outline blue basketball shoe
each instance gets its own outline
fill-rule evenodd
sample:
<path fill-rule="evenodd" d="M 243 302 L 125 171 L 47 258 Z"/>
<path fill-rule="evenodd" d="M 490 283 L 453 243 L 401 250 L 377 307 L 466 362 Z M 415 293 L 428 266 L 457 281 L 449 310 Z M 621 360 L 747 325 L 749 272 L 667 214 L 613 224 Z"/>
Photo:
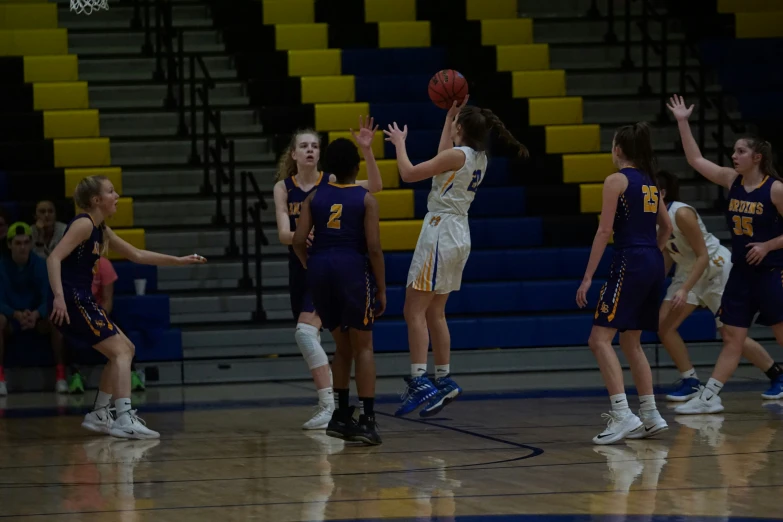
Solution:
<path fill-rule="evenodd" d="M 411 413 L 430 400 L 437 394 L 438 390 L 425 374 L 418 377 L 406 377 L 407 388 L 402 396 L 403 403 L 395 413 L 395 416 L 402 416 Z"/>
<path fill-rule="evenodd" d="M 762 394 L 762 398 L 768 400 L 772 400 L 783 399 L 783 376 L 779 376 L 776 380 L 772 382 L 771 387 L 767 391 Z"/>
<path fill-rule="evenodd" d="M 684 402 L 689 400 L 694 397 L 698 396 L 699 392 L 700 382 L 697 378 L 687 378 L 681 380 L 678 388 L 674 391 L 666 396 L 666 400 L 677 402 Z"/>
<path fill-rule="evenodd" d="M 446 406 L 457 398 L 462 392 L 461 388 L 448 374 L 446 376 L 436 380 L 435 385 L 437 389 L 437 393 L 424 408 L 420 413 L 420 417 L 430 417 L 436 415 Z"/>

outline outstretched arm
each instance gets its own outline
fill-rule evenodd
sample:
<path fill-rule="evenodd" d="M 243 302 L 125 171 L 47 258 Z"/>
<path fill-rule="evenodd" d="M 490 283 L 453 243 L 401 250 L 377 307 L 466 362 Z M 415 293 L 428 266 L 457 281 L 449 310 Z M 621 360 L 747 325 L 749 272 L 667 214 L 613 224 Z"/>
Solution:
<path fill-rule="evenodd" d="M 440 153 L 446 150 L 453 148 L 454 144 L 451 137 L 452 126 L 454 121 L 458 116 L 462 108 L 467 104 L 470 95 L 466 95 L 461 105 L 455 100 L 447 113 L 439 144 L 438 153 Z"/>
<path fill-rule="evenodd" d="M 694 106 L 686 107 L 684 100 L 681 96 L 674 95 L 670 98 L 670 102 L 667 106 L 674 116 L 677 121 L 680 134 L 687 161 L 690 166 L 710 181 L 726 188 L 730 188 L 738 174 L 734 169 L 722 167 L 704 158 L 694 138 L 689 125 L 688 119 L 692 113 Z"/>
<path fill-rule="evenodd" d="M 205 258 L 196 254 L 182 257 L 177 257 L 140 249 L 130 244 L 118 236 L 108 225 L 105 229 L 105 234 L 109 242 L 110 248 L 130 261 L 140 264 L 160 266 L 182 266 L 192 264 L 202 264 L 206 262 Z"/>

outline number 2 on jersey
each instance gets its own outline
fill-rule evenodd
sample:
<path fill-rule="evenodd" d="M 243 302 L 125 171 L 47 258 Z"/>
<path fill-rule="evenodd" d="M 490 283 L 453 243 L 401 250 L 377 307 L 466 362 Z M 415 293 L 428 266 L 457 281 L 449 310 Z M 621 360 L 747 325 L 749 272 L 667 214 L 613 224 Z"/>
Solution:
<path fill-rule="evenodd" d="M 658 213 L 658 204 L 659 200 L 658 193 L 658 189 L 656 186 L 652 186 L 642 185 L 642 190 L 645 196 L 644 203 L 644 213 Z"/>
<path fill-rule="evenodd" d="M 341 224 L 340 220 L 342 215 L 343 205 L 341 204 L 332 204 L 330 211 L 331 213 L 327 224 L 327 228 L 334 229 L 341 229 Z"/>
<path fill-rule="evenodd" d="M 477 170 L 472 173 L 472 179 L 467 189 L 470 192 L 477 192 L 478 185 L 480 184 L 482 175 L 482 170 Z"/>
<path fill-rule="evenodd" d="M 745 216 L 738 216 L 736 215 L 732 217 L 734 224 L 733 234 L 738 235 L 746 235 L 753 238 L 753 218 Z"/>

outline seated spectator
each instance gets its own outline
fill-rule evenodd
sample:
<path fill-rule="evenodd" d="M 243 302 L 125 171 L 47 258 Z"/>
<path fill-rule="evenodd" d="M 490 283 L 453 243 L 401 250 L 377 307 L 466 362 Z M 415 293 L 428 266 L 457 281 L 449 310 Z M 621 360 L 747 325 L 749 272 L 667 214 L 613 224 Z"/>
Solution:
<path fill-rule="evenodd" d="M 7 395 L 3 365 L 6 341 L 12 336 L 28 331 L 49 337 L 57 365 L 56 388 L 59 393 L 68 392 L 62 356 L 63 337 L 51 324 L 47 317 L 48 299 L 50 291 L 46 262 L 31 251 L 32 243 L 30 226 L 24 223 L 16 222 L 9 227 L 7 238 L 10 254 L 0 259 L 0 395 Z"/>
<path fill-rule="evenodd" d="M 8 253 L 7 237 L 8 227 L 10 220 L 9 214 L 0 206 L 0 258 L 1 258 Z"/>
<path fill-rule="evenodd" d="M 65 223 L 56 221 L 56 210 L 53 201 L 43 200 L 37 203 L 35 213 L 35 224 L 32 229 L 33 251 L 42 258 L 46 259 L 63 237 L 67 227 Z"/>

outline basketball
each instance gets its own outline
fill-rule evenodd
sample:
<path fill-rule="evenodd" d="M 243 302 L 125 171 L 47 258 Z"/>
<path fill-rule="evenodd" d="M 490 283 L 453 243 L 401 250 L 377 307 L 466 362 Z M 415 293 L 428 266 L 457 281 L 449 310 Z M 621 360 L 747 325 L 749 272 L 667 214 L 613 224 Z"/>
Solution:
<path fill-rule="evenodd" d="M 430 81 L 428 87 L 428 93 L 431 100 L 439 108 L 448 110 L 452 105 L 454 101 L 461 103 L 469 92 L 466 78 L 460 72 L 449 69 L 440 71 L 433 76 Z"/>

